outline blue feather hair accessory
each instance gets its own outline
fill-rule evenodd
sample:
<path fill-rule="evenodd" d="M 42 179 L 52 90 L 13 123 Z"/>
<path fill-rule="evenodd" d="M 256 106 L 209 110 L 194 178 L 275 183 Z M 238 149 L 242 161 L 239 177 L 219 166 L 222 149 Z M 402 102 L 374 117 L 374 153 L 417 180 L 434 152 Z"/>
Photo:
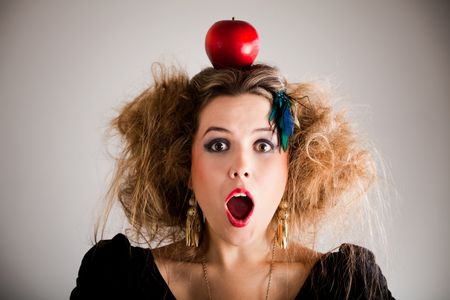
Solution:
<path fill-rule="evenodd" d="M 286 151 L 289 137 L 293 134 L 294 128 L 294 119 L 292 115 L 291 108 L 291 102 L 290 97 L 286 94 L 285 90 L 280 90 L 273 94 L 273 98 L 272 109 L 269 118 L 269 122 L 274 122 L 277 127 L 279 139 L 284 151 Z"/>

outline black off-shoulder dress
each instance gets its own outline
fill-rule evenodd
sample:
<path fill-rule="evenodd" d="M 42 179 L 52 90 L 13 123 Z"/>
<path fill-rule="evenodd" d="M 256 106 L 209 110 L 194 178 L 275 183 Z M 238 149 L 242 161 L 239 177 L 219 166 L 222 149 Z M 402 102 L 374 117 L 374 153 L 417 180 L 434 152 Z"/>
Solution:
<path fill-rule="evenodd" d="M 70 300 L 89 299 L 175 299 L 168 286 L 156 266 L 152 252 L 148 249 L 131 246 L 127 238 L 122 234 L 117 234 L 113 239 L 101 241 L 87 252 L 82 261 L 76 281 L 76 285 L 70 296 Z M 343 244 L 337 252 L 333 252 L 323 255 L 319 261 L 315 264 L 295 299 L 345 299 L 348 292 L 349 299 L 394 299 L 388 289 L 386 281 L 379 268 L 372 253 L 364 248 L 349 244 Z M 350 290 L 344 288 L 349 285 L 345 267 L 350 250 L 356 254 L 357 269 L 353 277 Z M 378 282 L 375 289 L 367 289 L 367 285 L 373 282 Z M 358 260 L 358 257 L 364 257 L 364 260 Z"/>

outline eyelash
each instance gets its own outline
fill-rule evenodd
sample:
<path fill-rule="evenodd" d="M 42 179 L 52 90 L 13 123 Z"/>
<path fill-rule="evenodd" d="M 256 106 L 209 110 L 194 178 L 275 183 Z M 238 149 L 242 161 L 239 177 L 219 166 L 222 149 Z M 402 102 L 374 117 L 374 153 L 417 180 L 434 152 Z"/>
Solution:
<path fill-rule="evenodd" d="M 209 152 L 215 153 L 219 153 L 223 152 L 228 151 L 230 147 L 230 143 L 225 139 L 214 139 L 204 145 L 205 149 Z M 257 152 L 266 153 L 273 152 L 277 147 L 270 141 L 266 139 L 260 139 L 255 142 L 255 147 L 262 144 L 267 144 L 270 148 L 270 150 L 266 151 L 259 151 Z M 219 143 L 221 143 L 225 144 L 226 150 L 213 150 L 213 147 Z"/>

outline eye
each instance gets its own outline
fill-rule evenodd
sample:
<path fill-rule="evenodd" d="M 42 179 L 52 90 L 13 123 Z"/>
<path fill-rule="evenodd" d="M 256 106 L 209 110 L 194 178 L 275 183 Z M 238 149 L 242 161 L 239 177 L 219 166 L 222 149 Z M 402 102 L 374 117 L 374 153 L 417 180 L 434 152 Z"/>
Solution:
<path fill-rule="evenodd" d="M 270 152 L 273 150 L 274 150 L 275 147 L 273 143 L 267 140 L 258 140 L 257 142 L 256 140 L 255 147 L 256 151 L 265 153 Z"/>
<path fill-rule="evenodd" d="M 229 144 L 227 140 L 221 139 L 216 139 L 211 141 L 205 145 L 205 149 L 210 152 L 221 152 L 225 151 L 229 149 Z"/>

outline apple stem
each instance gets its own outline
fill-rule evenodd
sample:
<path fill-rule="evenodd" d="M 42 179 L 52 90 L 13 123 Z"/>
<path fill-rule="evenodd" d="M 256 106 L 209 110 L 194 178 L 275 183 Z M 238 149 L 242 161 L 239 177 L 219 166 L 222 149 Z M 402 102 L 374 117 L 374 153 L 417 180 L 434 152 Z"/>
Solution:
<path fill-rule="evenodd" d="M 235 17 L 232 17 L 232 21 L 236 20 L 235 19 Z"/>

